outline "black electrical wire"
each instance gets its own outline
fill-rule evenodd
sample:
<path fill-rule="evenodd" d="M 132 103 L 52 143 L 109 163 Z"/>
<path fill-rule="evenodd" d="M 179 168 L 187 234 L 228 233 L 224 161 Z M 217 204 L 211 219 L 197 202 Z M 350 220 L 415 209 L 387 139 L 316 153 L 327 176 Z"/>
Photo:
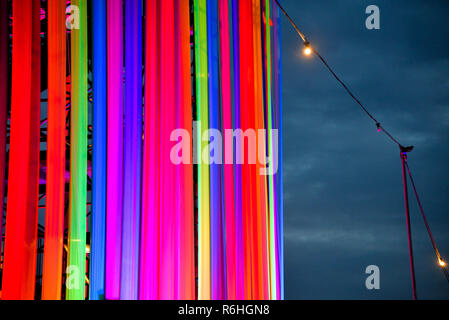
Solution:
<path fill-rule="evenodd" d="M 274 0 L 279 8 L 287 18 L 304 43 L 304 45 L 312 50 L 314 54 L 318 57 L 328 70 L 333 76 L 342 86 L 351 97 L 361 108 L 366 114 L 375 124 L 378 130 L 383 132 L 390 140 L 396 144 L 401 148 L 403 148 L 402 144 L 399 143 L 397 139 L 392 136 L 368 110 L 352 92 L 348 87 L 337 75 L 322 56 L 319 53 L 315 48 L 311 47 L 307 39 L 294 22 L 292 18 L 288 14 L 281 5 L 278 0 Z"/>
<path fill-rule="evenodd" d="M 437 258 L 438 262 L 443 261 L 443 263 L 445 263 L 442 259 L 433 236 L 430 228 L 424 211 L 423 206 L 420 200 L 410 169 L 407 161 L 405 161 L 405 165 L 407 169 L 414 192 L 420 211 L 426 228 L 433 247 Z M 443 272 L 448 282 L 449 282 L 449 275 L 446 269 L 448 265 L 443 265 L 445 266 L 441 266 Z"/>
<path fill-rule="evenodd" d="M 382 132 L 393 142 L 399 146 L 401 152 L 408 152 L 412 150 L 414 146 L 405 147 L 392 135 L 383 127 L 380 123 L 368 110 L 352 92 L 348 87 L 338 76 L 316 49 L 310 46 L 310 44 L 306 37 L 300 30 L 288 14 L 281 5 L 278 0 L 274 0 L 279 8 L 287 18 L 295 30 L 301 38 L 305 46 L 310 49 L 320 60 L 334 77 L 342 86 L 351 97 L 361 108 L 371 120 L 375 123 L 377 130 Z M 422 216 L 433 247 L 438 260 L 438 262 L 443 261 L 437 248 L 436 243 L 431 232 L 423 207 L 420 200 L 407 162 L 405 162 L 407 169 L 420 210 Z M 441 268 L 448 282 L 449 282 L 449 273 L 447 264 L 441 267 Z"/>

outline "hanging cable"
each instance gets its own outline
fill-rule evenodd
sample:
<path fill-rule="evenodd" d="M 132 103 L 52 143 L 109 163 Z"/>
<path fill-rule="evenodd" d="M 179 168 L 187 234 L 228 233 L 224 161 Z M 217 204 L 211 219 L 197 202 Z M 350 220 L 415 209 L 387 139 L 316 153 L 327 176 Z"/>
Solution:
<path fill-rule="evenodd" d="M 337 75 L 322 56 L 319 53 L 316 49 L 312 47 L 307 39 L 281 5 L 278 0 L 274 0 L 279 8 L 287 18 L 295 30 L 301 38 L 306 48 L 305 54 L 309 55 L 312 51 L 321 61 L 325 65 L 328 70 L 333 76 L 343 87 L 346 91 L 351 97 L 361 108 L 366 114 L 375 124 L 379 132 L 383 132 L 389 139 L 400 147 L 402 147 L 398 140 L 391 135 L 380 123 L 367 109 L 360 101 L 352 92 L 348 87 Z"/>
<path fill-rule="evenodd" d="M 413 146 L 404 147 L 393 135 L 389 133 L 352 92 L 348 87 L 338 76 L 316 49 L 312 47 L 304 34 L 300 30 L 288 14 L 281 5 L 278 0 L 273 0 L 289 21 L 302 40 L 305 47 L 304 54 L 309 55 L 313 53 L 317 56 L 333 76 L 341 85 L 350 96 L 361 108 L 365 113 L 375 124 L 378 132 L 382 132 L 394 143 L 399 146 L 401 153 L 406 153 L 413 150 Z M 433 247 L 438 260 L 438 263 L 442 270 L 448 282 L 449 282 L 449 272 L 447 263 L 442 259 L 437 247 L 429 226 L 413 180 L 410 169 L 407 162 L 405 160 L 405 165 L 407 169 L 420 210 L 422 216 Z"/>
<path fill-rule="evenodd" d="M 436 255 L 438 262 L 439 265 L 442 269 L 443 273 L 444 273 L 447 280 L 449 283 L 449 275 L 447 269 L 447 263 L 442 259 L 433 236 L 426 217 L 423 207 L 418 194 L 417 191 L 409 166 L 407 161 L 405 161 L 405 165 L 407 169 L 414 192 L 420 211 L 430 239 Z"/>

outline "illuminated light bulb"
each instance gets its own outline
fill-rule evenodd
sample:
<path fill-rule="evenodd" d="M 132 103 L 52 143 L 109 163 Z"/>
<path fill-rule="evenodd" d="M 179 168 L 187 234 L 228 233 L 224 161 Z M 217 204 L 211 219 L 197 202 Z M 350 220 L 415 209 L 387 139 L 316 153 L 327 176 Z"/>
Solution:
<path fill-rule="evenodd" d="M 445 266 L 446 268 L 446 262 L 441 259 L 440 258 L 438 262 L 440 266 L 444 268 Z"/>
<path fill-rule="evenodd" d="M 312 51 L 312 47 L 311 49 L 310 44 L 309 42 L 305 42 L 304 45 L 305 45 L 304 54 L 307 56 L 311 55 Z"/>
<path fill-rule="evenodd" d="M 308 47 L 304 49 L 304 54 L 306 55 L 310 55 L 312 52 L 312 50 Z"/>

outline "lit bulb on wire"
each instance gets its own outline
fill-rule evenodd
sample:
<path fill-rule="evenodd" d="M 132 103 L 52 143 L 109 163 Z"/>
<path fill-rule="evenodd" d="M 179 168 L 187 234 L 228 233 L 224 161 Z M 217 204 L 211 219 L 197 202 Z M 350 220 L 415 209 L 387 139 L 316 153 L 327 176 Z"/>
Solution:
<path fill-rule="evenodd" d="M 440 258 L 439 257 L 439 261 L 438 262 L 441 268 L 442 267 L 443 268 L 447 266 L 445 265 L 447 265 L 445 261 Z"/>
<path fill-rule="evenodd" d="M 303 53 L 304 51 L 304 55 L 308 56 L 311 55 L 312 51 L 313 52 L 309 42 L 306 42 L 304 43 L 305 47 Z"/>

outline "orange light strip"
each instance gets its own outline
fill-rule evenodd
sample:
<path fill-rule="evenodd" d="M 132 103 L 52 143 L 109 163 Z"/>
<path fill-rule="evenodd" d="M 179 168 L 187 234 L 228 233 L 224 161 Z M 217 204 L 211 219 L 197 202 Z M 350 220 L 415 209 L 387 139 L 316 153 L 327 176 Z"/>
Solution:
<path fill-rule="evenodd" d="M 66 75 L 66 48 L 65 3 L 61 1 L 49 1 L 48 6 L 48 101 L 47 114 L 48 118 L 47 133 L 47 171 L 45 229 L 45 240 L 43 264 L 42 293 L 42 300 L 61 300 L 63 250 L 64 222 L 65 165 L 66 113 L 65 101 L 66 89 L 65 85 Z"/>

